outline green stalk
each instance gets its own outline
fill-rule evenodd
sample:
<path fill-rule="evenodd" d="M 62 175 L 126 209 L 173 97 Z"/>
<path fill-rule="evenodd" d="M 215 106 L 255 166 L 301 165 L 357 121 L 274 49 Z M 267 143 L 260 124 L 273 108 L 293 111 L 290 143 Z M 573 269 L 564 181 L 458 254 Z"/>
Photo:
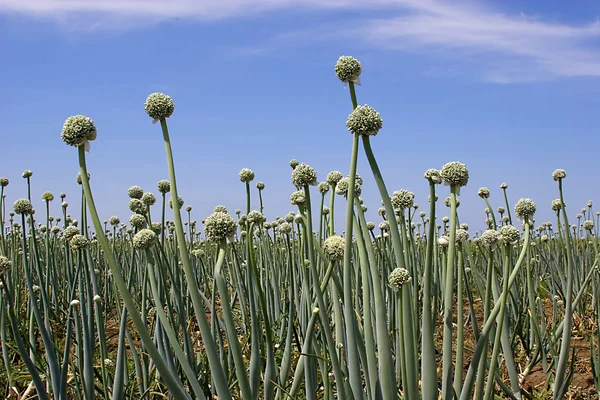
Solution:
<path fill-rule="evenodd" d="M 444 326 L 443 341 L 442 392 L 443 400 L 453 400 L 452 373 L 452 349 L 453 327 L 453 299 L 455 260 L 457 214 L 456 215 L 457 204 L 456 193 L 458 189 L 456 185 L 450 185 L 450 192 L 451 205 L 450 210 L 450 228 L 446 270 L 445 275 L 444 300 Z"/>
<path fill-rule="evenodd" d="M 438 395 L 438 389 L 437 385 L 432 383 L 438 381 L 437 369 L 436 365 L 434 340 L 435 334 L 435 327 L 433 323 L 432 308 L 432 278 L 433 259 L 435 236 L 435 213 L 436 209 L 435 198 L 435 183 L 429 179 L 430 193 L 430 207 L 429 218 L 430 222 L 428 228 L 426 258 L 422 283 L 423 293 L 422 326 L 422 340 L 421 371 L 422 381 L 427 383 L 422 385 L 422 398 L 425 400 L 436 400 Z"/>
<path fill-rule="evenodd" d="M 166 119 L 162 117 L 160 121 L 162 130 L 166 153 L 171 187 L 173 210 L 175 225 L 175 231 L 179 247 L 181 259 L 189 292 L 209 362 L 211 372 L 211 376 L 214 381 L 217 393 L 221 400 L 231 400 L 231 395 L 226 376 L 220 362 L 215 342 L 212 336 L 211 331 L 203 305 L 201 297 L 192 267 L 187 249 L 181 216 L 173 157 L 167 124 Z"/>
<path fill-rule="evenodd" d="M 135 302 L 131 296 L 123 279 L 120 268 L 103 231 L 101 222 L 99 218 L 87 176 L 87 172 L 84 145 L 78 147 L 80 170 L 85 194 L 89 210 L 98 240 L 103 249 L 105 258 L 110 267 L 114 281 L 136 328 L 145 347 L 150 356 L 154 361 L 156 366 L 172 395 L 182 399 L 190 399 L 189 395 L 184 390 L 180 381 L 175 378 L 162 358 L 151 337 L 146 328 L 145 323 L 141 318 L 137 310 Z M 178 205 L 178 201 L 173 201 L 174 205 Z"/>

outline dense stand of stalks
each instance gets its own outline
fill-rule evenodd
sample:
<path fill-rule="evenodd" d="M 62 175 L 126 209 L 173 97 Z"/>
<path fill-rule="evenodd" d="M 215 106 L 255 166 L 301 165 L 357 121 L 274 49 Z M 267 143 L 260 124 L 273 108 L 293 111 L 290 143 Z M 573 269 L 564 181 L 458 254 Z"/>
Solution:
<path fill-rule="evenodd" d="M 535 395 L 523 385 L 532 371 L 542 371 L 545 378 L 536 390 L 557 399 L 567 396 L 577 356 L 573 346 L 574 319 L 587 317 L 592 377 L 600 390 L 598 239 L 591 202 L 578 213 L 576 225 L 569 225 L 562 188 L 566 174 L 561 169 L 554 172 L 558 198 L 552 205 L 557 221 L 534 226 L 535 203 L 523 198 L 511 207 L 504 184 L 498 221 L 486 187 L 478 191 L 485 204 L 488 230 L 469 235 L 467 226 L 460 223 L 460 188 L 468 183 L 467 167 L 457 161 L 424 173 L 430 191 L 428 211 L 418 213 L 413 194 L 403 189 L 389 194 L 369 140 L 381 129 L 381 117 L 371 107 L 358 105 L 356 87 L 361 68 L 357 60 L 343 56 L 335 67 L 339 78 L 349 86 L 352 111 L 347 123 L 353 144 L 348 177 L 332 171 L 316 190 L 317 174 L 310 166 L 292 160 L 293 212 L 268 223 L 263 213 L 264 183 L 257 183 L 260 204 L 251 204 L 253 172 L 245 168 L 241 173 L 244 213 L 238 210 L 234 219 L 221 205 L 198 227 L 187 206 L 187 222 L 183 222 L 167 120 L 174 108 L 170 97 L 156 93 L 147 98 L 146 111 L 160 125 L 165 145 L 169 180 L 158 182 L 159 199 L 135 186 L 130 189 L 132 215 L 129 228 L 116 217 L 100 222 L 86 165 L 86 143 L 96 138 L 95 127 L 82 116 L 66 121 L 62 139 L 78 148 L 81 192 L 74 204 L 52 207 L 53 195 L 46 192 L 36 213 L 31 199 L 32 171 L 24 171 L 29 197 L 7 205 L 8 179 L 0 178 L 0 334 L 5 395 L 15 398 L 66 399 L 130 399 L 153 398 L 196 399 L 457 399 L 530 398 Z M 380 222 L 367 222 L 360 193 L 362 180 L 357 173 L 361 144 L 381 197 Z M 345 220 L 334 223 L 334 208 L 346 204 Z M 166 204 L 173 208 L 173 221 L 166 221 Z M 437 195 L 448 196 L 445 209 L 437 201 Z M 345 226 L 344 236 L 336 235 L 335 226 Z"/>

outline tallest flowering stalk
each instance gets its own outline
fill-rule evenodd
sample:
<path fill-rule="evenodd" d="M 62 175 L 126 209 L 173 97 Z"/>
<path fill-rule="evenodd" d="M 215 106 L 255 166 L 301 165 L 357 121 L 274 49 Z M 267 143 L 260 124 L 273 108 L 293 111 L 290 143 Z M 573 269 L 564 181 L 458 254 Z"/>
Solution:
<path fill-rule="evenodd" d="M 221 364 L 214 339 L 202 304 L 202 300 L 191 264 L 185 238 L 180 210 L 181 206 L 178 201 L 172 201 L 176 236 L 179 246 L 185 276 L 203 341 L 208 357 L 212 376 L 220 399 L 231 400 L 231 395 L 226 377 Z M 151 93 L 145 103 L 145 111 L 155 121 L 160 121 L 165 147 L 169 172 L 170 187 L 173 199 L 179 199 L 173 157 L 168 129 L 166 119 L 171 116 L 174 110 L 174 102 L 170 97 L 162 93 Z"/>
<path fill-rule="evenodd" d="M 353 141 L 350 165 L 350 170 L 348 175 L 349 189 L 347 195 L 347 199 L 345 231 L 345 245 L 343 275 L 344 305 L 345 324 L 347 340 L 346 353 L 348 364 L 349 381 L 353 396 L 357 400 L 364 398 L 356 337 L 356 327 L 355 314 L 352 305 L 352 237 L 354 216 L 353 212 L 355 195 L 354 186 L 356 175 L 358 155 L 359 133 L 353 132 Z M 358 82 L 362 67 L 359 61 L 352 57 L 341 56 L 335 67 L 336 74 L 340 80 L 349 85 L 353 109 L 357 108 L 357 103 L 354 83 Z"/>

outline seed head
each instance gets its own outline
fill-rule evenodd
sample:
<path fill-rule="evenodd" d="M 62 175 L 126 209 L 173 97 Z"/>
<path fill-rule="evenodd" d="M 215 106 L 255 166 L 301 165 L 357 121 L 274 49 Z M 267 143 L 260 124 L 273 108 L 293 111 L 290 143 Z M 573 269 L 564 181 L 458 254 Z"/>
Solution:
<path fill-rule="evenodd" d="M 136 233 L 133 239 L 133 247 L 137 249 L 142 250 L 149 249 L 153 244 L 157 235 L 151 230 L 149 229 L 142 229 Z"/>
<path fill-rule="evenodd" d="M 157 235 L 161 233 L 162 231 L 161 223 L 157 222 L 153 222 L 151 225 L 150 229 Z"/>
<path fill-rule="evenodd" d="M 284 222 L 280 224 L 278 229 L 281 234 L 287 234 L 291 233 L 292 229 L 291 225 L 287 222 Z"/>
<path fill-rule="evenodd" d="M 114 227 L 118 226 L 120 223 L 120 219 L 116 216 L 111 216 L 109 220 L 110 225 L 112 225 Z"/>
<path fill-rule="evenodd" d="M 331 236 L 326 239 L 323 244 L 323 250 L 326 255 L 329 256 L 332 261 L 340 261 L 344 259 L 345 245 L 345 239 L 340 236 L 334 235 L 336 236 Z"/>
<path fill-rule="evenodd" d="M 27 215 L 32 213 L 33 209 L 31 203 L 28 199 L 22 198 L 17 200 L 16 200 L 13 205 L 13 209 L 15 213 L 21 215 L 19 214 Z"/>
<path fill-rule="evenodd" d="M 144 193 L 143 189 L 141 187 L 137 186 L 131 186 L 128 190 L 128 196 L 132 199 L 141 199 Z"/>
<path fill-rule="evenodd" d="M 77 227 L 73 226 L 68 226 L 64 229 L 63 233 L 63 237 L 66 241 L 70 241 L 75 235 L 80 234 L 80 231 Z"/>
<path fill-rule="evenodd" d="M 329 172 L 326 178 L 327 184 L 328 182 L 331 186 L 335 186 L 342 178 L 343 180 L 343 175 L 341 172 L 337 171 L 333 171 Z"/>
<path fill-rule="evenodd" d="M 301 191 L 296 191 L 291 194 L 290 199 L 291 204 L 294 205 L 303 204 L 306 200 L 304 191 L 300 190 Z"/>
<path fill-rule="evenodd" d="M 0 187 L 5 187 L 9 185 L 9 179 L 5 177 L 0 177 Z"/>
<path fill-rule="evenodd" d="M 505 183 L 502 183 L 500 186 L 501 189 L 506 190 L 508 187 L 509 186 Z"/>
<path fill-rule="evenodd" d="M 295 168 L 292 173 L 292 182 L 295 186 L 299 187 L 303 187 L 306 185 L 311 185 L 313 186 L 317 184 L 317 174 L 315 170 L 308 164 L 302 163 Z"/>
<path fill-rule="evenodd" d="M 506 244 L 515 244 L 519 241 L 520 237 L 520 233 L 518 229 L 512 225 L 506 225 L 502 227 L 501 227 L 499 232 L 500 236 L 500 240 Z"/>
<path fill-rule="evenodd" d="M 243 168 L 240 172 L 239 175 L 240 181 L 247 183 L 251 182 L 254 179 L 255 175 L 253 171 L 247 168 Z"/>
<path fill-rule="evenodd" d="M 154 205 L 156 202 L 156 198 L 154 194 L 150 192 L 145 192 L 141 198 L 142 203 L 148 207 Z"/>
<path fill-rule="evenodd" d="M 356 107 L 349 116 L 346 123 L 347 128 L 352 134 L 366 136 L 373 136 L 377 134 L 382 127 L 383 121 L 379 113 L 374 109 L 366 105 Z"/>
<path fill-rule="evenodd" d="M 265 184 L 262 182 L 257 182 L 256 186 L 258 190 L 262 191 L 265 187 Z"/>
<path fill-rule="evenodd" d="M 44 192 L 42 196 L 42 199 L 45 201 L 50 201 L 54 200 L 54 195 L 50 192 Z"/>
<path fill-rule="evenodd" d="M 442 182 L 442 178 L 439 171 L 436 169 L 428 169 L 424 174 L 425 179 L 426 179 L 436 184 L 440 184 Z"/>
<path fill-rule="evenodd" d="M 237 229 L 236 221 L 229 214 L 221 212 L 213 212 L 210 216 L 205 219 L 205 234 L 208 241 L 218 241 L 234 235 Z"/>
<path fill-rule="evenodd" d="M 413 206 L 414 202 L 414 193 L 401 188 L 400 190 L 394 191 L 391 198 L 391 202 L 394 208 L 402 210 L 407 209 Z"/>
<path fill-rule="evenodd" d="M 594 226 L 594 221 L 590 220 L 587 220 L 583 222 L 583 228 L 588 231 L 590 232 L 593 230 Z"/>
<path fill-rule="evenodd" d="M 167 180 L 162 180 L 158 182 L 157 186 L 160 193 L 164 195 L 165 194 L 169 192 L 170 192 L 170 182 Z"/>
<path fill-rule="evenodd" d="M 554 211 L 558 211 L 562 209 L 563 205 L 561 200 L 560 199 L 556 199 L 552 201 L 551 206 L 552 210 Z"/>
<path fill-rule="evenodd" d="M 147 98 L 145 104 L 145 111 L 152 119 L 157 120 L 170 117 L 174 111 L 174 103 L 172 99 L 168 96 L 162 93 L 156 92 L 150 94 Z"/>
<path fill-rule="evenodd" d="M 2 255 L 0 255 L 0 274 L 2 274 L 4 273 L 11 267 L 12 263 L 8 258 Z"/>
<path fill-rule="evenodd" d="M 252 224 L 259 225 L 265 222 L 266 221 L 266 217 L 258 211 L 254 210 L 255 211 L 251 211 L 247 216 L 247 219 L 248 223 Z"/>
<path fill-rule="evenodd" d="M 294 169 L 299 165 L 299 161 L 295 159 L 291 159 L 293 160 L 290 160 L 289 164 L 292 169 Z"/>
<path fill-rule="evenodd" d="M 468 241 L 469 237 L 469 236 L 468 232 L 464 229 L 463 229 L 460 228 L 456 230 L 456 241 L 459 243 L 463 243 Z"/>
<path fill-rule="evenodd" d="M 396 267 L 390 274 L 388 279 L 390 287 L 396 289 L 401 288 L 405 284 L 411 283 L 412 279 L 408 270 L 404 268 Z"/>
<path fill-rule="evenodd" d="M 96 139 L 97 133 L 95 125 L 92 119 L 86 116 L 79 115 L 69 117 L 65 121 L 62 129 L 61 136 L 62 140 L 68 145 L 78 147 L 84 144 L 88 141 L 92 141 Z M 24 178 L 26 177 L 24 172 Z"/>
<path fill-rule="evenodd" d="M 536 209 L 536 206 L 532 199 L 526 198 L 520 198 L 515 205 L 514 209 L 517 217 L 521 219 L 528 218 L 532 217 L 535 213 Z"/>
<path fill-rule="evenodd" d="M 458 162 L 449 162 L 442 167 L 440 174 L 442 178 L 447 185 L 459 187 L 463 187 L 467 185 L 469 177 L 469 174 L 465 164 Z"/>
<path fill-rule="evenodd" d="M 557 169 L 553 172 L 552 176 L 553 180 L 558 181 L 562 179 L 566 178 L 566 172 L 562 169 Z"/>
<path fill-rule="evenodd" d="M 369 231 L 370 231 L 374 230 L 375 226 L 376 225 L 372 222 L 367 222 L 366 226 Z"/>
<path fill-rule="evenodd" d="M 139 214 L 135 214 L 130 217 L 129 221 L 131 226 L 135 228 L 140 229 L 144 228 L 147 226 L 147 222 L 144 216 L 143 216 Z"/>
<path fill-rule="evenodd" d="M 179 196 L 178 197 L 178 202 L 180 210 L 181 208 L 184 204 L 184 200 Z M 171 199 L 170 197 L 169 202 L 169 206 L 172 210 L 173 206 L 172 197 Z"/>
<path fill-rule="evenodd" d="M 80 234 L 76 234 L 71 238 L 69 242 L 72 249 L 74 250 L 78 250 L 83 249 L 89 246 L 89 242 L 87 238 Z"/>
<path fill-rule="evenodd" d="M 320 182 L 317 187 L 319 191 L 321 194 L 325 194 L 330 190 L 330 186 L 328 182 Z"/>
<path fill-rule="evenodd" d="M 489 198 L 490 194 L 489 189 L 486 187 L 481 187 L 478 192 L 478 196 L 482 198 L 483 199 L 485 199 Z"/>
<path fill-rule="evenodd" d="M 337 76 L 342 82 L 346 83 L 352 81 L 352 82 L 356 81 L 359 77 L 362 71 L 362 65 L 358 60 L 351 56 L 341 56 L 338 60 L 335 66 L 335 72 Z"/>
<path fill-rule="evenodd" d="M 136 198 L 134 198 L 130 200 L 129 204 L 129 208 L 132 212 L 136 213 L 141 214 L 145 213 L 146 209 L 146 207 L 142 201 Z"/>

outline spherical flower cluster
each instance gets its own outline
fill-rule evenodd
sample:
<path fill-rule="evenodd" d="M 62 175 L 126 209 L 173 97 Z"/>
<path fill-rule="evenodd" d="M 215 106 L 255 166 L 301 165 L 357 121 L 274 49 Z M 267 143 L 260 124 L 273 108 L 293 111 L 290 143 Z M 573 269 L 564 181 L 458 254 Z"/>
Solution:
<path fill-rule="evenodd" d="M 177 200 L 180 210 L 183 205 L 184 205 L 184 201 L 179 195 Z M 172 210 L 173 206 L 172 197 L 171 199 L 170 197 L 168 204 L 169 202 L 169 206 Z"/>
<path fill-rule="evenodd" d="M 19 214 L 27 215 L 32 213 L 33 209 L 31 203 L 28 199 L 22 198 L 17 200 L 13 203 L 13 208 L 15 213 L 21 215 Z"/>
<path fill-rule="evenodd" d="M 435 169 L 428 169 L 424 174 L 425 179 L 429 180 L 434 183 L 436 184 L 440 184 L 442 182 L 442 178 L 439 170 Z"/>
<path fill-rule="evenodd" d="M 236 221 L 229 214 L 220 212 L 213 212 L 210 216 L 205 219 L 205 233 L 207 240 L 218 241 L 234 235 L 237 229 Z"/>
<path fill-rule="evenodd" d="M 129 203 L 129 208 L 132 212 L 136 213 L 141 214 L 145 213 L 146 209 L 146 207 L 142 201 L 136 198 L 133 198 Z"/>
<path fill-rule="evenodd" d="M 516 214 L 518 218 L 522 219 L 531 217 L 535 214 L 536 210 L 536 206 L 533 200 L 526 198 L 521 198 L 516 202 L 514 209 Z"/>
<path fill-rule="evenodd" d="M 328 182 L 331 186 L 335 186 L 342 178 L 343 180 L 343 175 L 341 172 L 337 171 L 333 171 L 329 172 L 326 178 L 327 184 Z"/>
<path fill-rule="evenodd" d="M 469 178 L 469 174 L 465 164 L 458 162 L 449 162 L 442 167 L 440 174 L 445 183 L 446 184 L 452 186 L 463 187 L 467 185 Z"/>
<path fill-rule="evenodd" d="M 358 60 L 351 56 L 341 56 L 336 63 L 335 68 L 335 72 L 338 78 L 344 83 L 356 81 L 360 75 L 362 71 L 362 65 Z"/>
<path fill-rule="evenodd" d="M 291 233 L 292 229 L 291 225 L 287 222 L 284 222 L 280 224 L 278 229 L 281 234 L 287 234 Z"/>
<path fill-rule="evenodd" d="M 304 222 L 302 215 L 300 213 L 296 213 L 294 216 L 294 222 L 299 225 L 302 225 Z"/>
<path fill-rule="evenodd" d="M 42 200 L 49 201 L 55 200 L 54 199 L 54 195 L 50 192 L 44 192 L 42 196 Z"/>
<path fill-rule="evenodd" d="M 62 140 L 68 145 L 78 147 L 84 144 L 88 141 L 92 141 L 96 139 L 97 133 L 95 125 L 91 118 L 82 115 L 70 116 L 65 121 L 62 129 L 61 136 Z M 25 173 L 24 174 L 23 178 L 26 178 Z"/>
<path fill-rule="evenodd" d="M 260 191 L 264 190 L 265 186 L 264 182 L 257 182 L 256 186 L 259 191 Z"/>
<path fill-rule="evenodd" d="M 141 199 L 144 193 L 143 189 L 141 187 L 137 186 L 131 186 L 128 190 L 128 196 L 132 199 Z"/>
<path fill-rule="evenodd" d="M 299 161 L 296 159 L 291 159 L 289 163 L 290 167 L 293 169 L 294 169 L 299 165 Z"/>
<path fill-rule="evenodd" d="M 383 231 L 389 231 L 390 227 L 389 222 L 387 221 L 382 221 L 379 225 L 379 229 Z"/>
<path fill-rule="evenodd" d="M 566 178 L 566 172 L 562 169 L 557 169 L 553 172 L 552 176 L 553 180 L 558 181 L 562 179 Z"/>
<path fill-rule="evenodd" d="M 404 189 L 399 189 L 401 190 L 394 191 L 392 195 L 391 200 L 392 206 L 396 209 L 404 210 L 413 206 L 414 202 L 414 198 L 415 196 L 413 192 L 408 191 Z"/>
<path fill-rule="evenodd" d="M 66 241 L 70 241 L 75 235 L 80 234 L 80 231 L 77 227 L 73 226 L 68 226 L 64 229 L 63 233 L 63 237 Z"/>
<path fill-rule="evenodd" d="M 226 207 L 222 205 L 218 205 L 214 208 L 213 212 L 221 212 L 226 213 L 228 212 Z"/>
<path fill-rule="evenodd" d="M 404 268 L 397 267 L 390 273 L 388 281 L 390 286 L 395 289 L 401 288 L 405 284 L 409 284 L 412 280 L 412 279 L 408 270 Z"/>
<path fill-rule="evenodd" d="M 56 226 L 53 226 L 51 229 L 51 233 L 56 234 L 58 234 L 60 231 L 60 227 Z"/>
<path fill-rule="evenodd" d="M 247 215 L 247 219 L 248 223 L 252 224 L 259 225 L 265 222 L 266 221 L 266 217 L 258 211 L 254 210 Z"/>
<path fill-rule="evenodd" d="M 159 234 L 162 232 L 161 225 L 161 223 L 157 222 L 153 222 L 151 225 L 150 229 L 156 234 L 158 235 Z"/>
<path fill-rule="evenodd" d="M 296 191 L 292 193 L 290 197 L 290 201 L 292 205 L 296 205 L 303 204 L 305 201 L 306 200 L 304 191 Z"/>
<path fill-rule="evenodd" d="M 482 198 L 482 199 L 486 199 L 489 198 L 490 194 L 489 190 L 487 187 L 483 187 L 478 190 L 478 196 Z"/>
<path fill-rule="evenodd" d="M 323 250 L 326 255 L 333 261 L 339 261 L 343 260 L 344 256 L 345 248 L 345 239 L 340 236 L 334 235 L 336 236 L 331 236 L 326 239 L 323 244 Z"/>
<path fill-rule="evenodd" d="M 324 195 L 325 194 L 330 190 L 330 186 L 328 182 L 320 182 L 317 187 L 320 193 Z"/>
<path fill-rule="evenodd" d="M 336 187 L 335 192 L 339 195 L 347 196 L 348 192 L 349 182 L 348 177 L 344 177 L 337 183 Z M 354 192 L 356 196 L 360 196 L 362 191 L 361 186 L 363 181 L 361 177 L 356 173 Z"/>
<path fill-rule="evenodd" d="M 500 233 L 497 231 L 488 229 L 482 233 L 480 242 L 483 246 L 488 247 L 488 248 L 493 246 L 499 241 L 500 237 Z"/>
<path fill-rule="evenodd" d="M 170 192 L 170 182 L 167 180 L 160 180 L 157 185 L 159 192 L 164 195 L 165 194 L 169 192 Z"/>
<path fill-rule="evenodd" d="M 499 207 L 498 206 L 497 211 L 499 214 L 503 214 L 505 212 L 505 208 L 503 207 Z"/>
<path fill-rule="evenodd" d="M 322 211 L 323 215 L 329 215 L 330 211 L 329 207 L 325 206 L 323 206 Z"/>
<path fill-rule="evenodd" d="M 446 207 L 451 207 L 451 197 L 449 196 L 445 198 L 444 202 Z M 460 206 L 460 202 L 457 198 L 456 200 L 456 207 L 458 207 Z"/>
<path fill-rule="evenodd" d="M 465 229 L 460 228 L 456 230 L 456 242 L 461 243 L 467 242 L 469 238 L 469 234 L 468 233 Z"/>
<path fill-rule="evenodd" d="M 0 177 L 0 187 L 5 187 L 9 185 L 9 179 L 5 177 Z"/>
<path fill-rule="evenodd" d="M 8 258 L 2 255 L 0 255 L 0 273 L 2 273 L 9 269 L 11 267 L 12 263 Z"/>
<path fill-rule="evenodd" d="M 156 202 L 156 198 L 154 194 L 150 192 L 145 192 L 147 193 L 144 193 L 141 199 L 144 205 L 149 206 L 151 206 L 155 204 Z"/>
<path fill-rule="evenodd" d="M 593 230 L 594 226 L 594 221 L 590 220 L 587 220 L 583 222 L 583 228 L 586 230 L 591 232 Z"/>
<path fill-rule="evenodd" d="M 187 207 L 186 205 L 186 212 L 190 213 L 192 210 L 192 206 L 188 205 Z"/>
<path fill-rule="evenodd" d="M 81 173 L 78 173 L 76 177 L 76 182 L 80 185 L 82 185 L 82 178 Z M 88 181 L 90 180 L 91 176 L 89 172 L 87 172 Z"/>
<path fill-rule="evenodd" d="M 443 235 L 438 238 L 438 245 L 443 248 L 445 248 L 449 246 L 449 242 L 450 242 L 449 238 L 447 235 Z"/>
<path fill-rule="evenodd" d="M 366 227 L 369 231 L 370 231 L 374 230 L 375 226 L 376 225 L 372 222 L 367 222 Z"/>
<path fill-rule="evenodd" d="M 240 172 L 239 175 L 240 181 L 247 183 L 251 182 L 254 179 L 255 175 L 253 171 L 247 168 L 243 168 Z"/>
<path fill-rule="evenodd" d="M 83 236 L 83 235 L 79 234 L 75 234 L 69 241 L 70 245 L 73 250 L 79 250 L 88 247 L 89 243 L 88 239 Z"/>
<path fill-rule="evenodd" d="M 130 217 L 129 221 L 130 225 L 134 228 L 141 229 L 146 227 L 147 223 L 145 217 L 139 214 L 135 214 Z"/>
<path fill-rule="evenodd" d="M 303 187 L 306 185 L 313 185 L 313 186 L 317 184 L 317 174 L 315 170 L 309 165 L 305 163 L 301 163 L 295 168 L 292 173 L 292 182 L 295 186 L 299 187 Z"/>
<path fill-rule="evenodd" d="M 348 117 L 346 124 L 347 128 L 352 134 L 364 136 L 376 135 L 382 127 L 383 121 L 379 113 L 374 109 L 366 105 L 362 106 L 357 106 Z"/>
<path fill-rule="evenodd" d="M 111 216 L 109 220 L 110 226 L 111 224 L 114 228 L 115 227 L 120 224 L 120 219 L 116 216 Z"/>
<path fill-rule="evenodd" d="M 552 210 L 554 211 L 558 211 L 562 209 L 563 205 L 561 200 L 560 199 L 556 199 L 552 201 L 551 206 Z"/>
<path fill-rule="evenodd" d="M 461 223 L 459 226 L 460 229 L 465 229 L 463 230 L 468 231 L 469 227 L 468 224 L 464 223 Z"/>
<path fill-rule="evenodd" d="M 505 183 L 502 183 L 500 186 L 501 189 L 506 190 L 508 187 L 509 186 Z"/>
<path fill-rule="evenodd" d="M 520 233 L 519 231 L 515 226 L 511 225 L 506 225 L 502 227 L 501 227 L 499 232 L 500 236 L 500 240 L 506 244 L 515 244 L 519 241 L 520 237 Z"/>
<path fill-rule="evenodd" d="M 142 250 L 149 249 L 153 244 L 157 235 L 151 230 L 149 229 L 142 229 L 137 232 L 133 238 L 133 247 L 137 249 Z"/>
<path fill-rule="evenodd" d="M 147 98 L 145 102 L 145 111 L 152 119 L 157 120 L 170 117 L 174 111 L 174 103 L 170 96 L 164 94 L 162 93 L 156 92 L 150 94 Z"/>

